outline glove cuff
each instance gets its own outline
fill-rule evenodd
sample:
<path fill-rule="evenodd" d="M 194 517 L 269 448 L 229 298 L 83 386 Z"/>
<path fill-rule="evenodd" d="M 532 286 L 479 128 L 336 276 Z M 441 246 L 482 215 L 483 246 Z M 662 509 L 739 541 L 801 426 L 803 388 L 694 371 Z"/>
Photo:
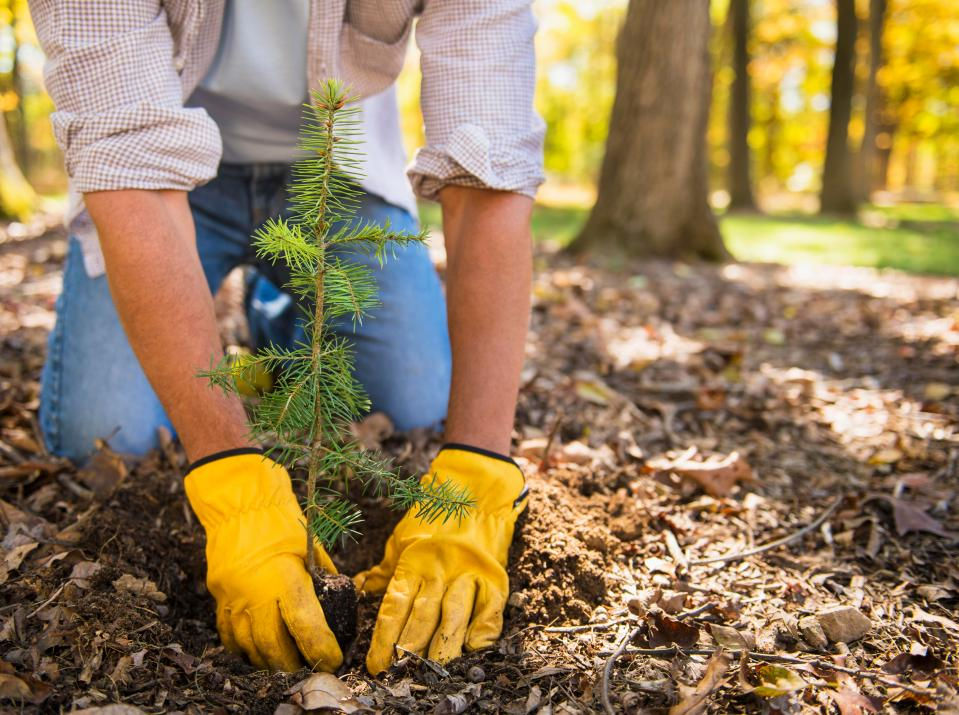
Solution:
<path fill-rule="evenodd" d="M 450 481 L 469 489 L 479 511 L 491 513 L 506 509 L 512 509 L 519 505 L 527 496 L 526 480 L 518 464 L 508 456 L 480 448 L 458 443 L 446 443 L 439 451 L 424 479 L 436 478 L 443 482 Z"/>
<path fill-rule="evenodd" d="M 258 449 L 241 449 L 218 453 L 194 462 L 184 481 L 184 487 L 189 501 L 201 524 L 209 531 L 232 517 L 245 512 L 278 506 L 299 511 L 289 475 L 283 467 L 267 457 Z"/>

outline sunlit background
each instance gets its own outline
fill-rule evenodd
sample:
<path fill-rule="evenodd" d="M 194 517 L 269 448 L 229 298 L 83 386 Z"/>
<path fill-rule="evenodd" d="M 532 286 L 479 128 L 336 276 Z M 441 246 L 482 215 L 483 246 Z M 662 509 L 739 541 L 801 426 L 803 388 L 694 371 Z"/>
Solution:
<path fill-rule="evenodd" d="M 959 274 L 959 5 L 953 0 L 889 0 L 882 25 L 882 63 L 876 75 L 881 105 L 875 143 L 878 165 L 858 214 L 840 217 L 816 216 L 826 142 L 837 15 L 832 0 L 754 0 L 748 48 L 751 89 L 749 143 L 753 188 L 760 212 L 728 212 L 729 98 L 734 74 L 728 0 L 712 0 L 714 92 L 708 134 L 711 203 L 720 215 L 726 245 L 738 259 L 763 261 L 844 263 L 896 267 L 917 271 Z M 549 124 L 544 155 L 548 181 L 541 191 L 535 225 L 536 237 L 563 244 L 577 233 L 593 201 L 615 89 L 617 33 L 626 8 L 626 0 L 537 0 L 534 6 L 539 19 L 537 108 Z M 8 218 L 24 221 L 35 211 L 57 212 L 65 190 L 65 177 L 47 116 L 53 107 L 43 88 L 42 59 L 25 0 L 0 0 L 0 104 L 6 121 L 0 132 L 0 211 Z M 857 0 L 856 82 L 848 142 L 855 158 L 863 142 L 870 63 L 869 32 L 870 0 Z M 406 146 L 410 153 L 423 142 L 418 102 L 419 79 L 415 46 L 411 46 L 407 67 L 399 81 Z M 423 205 L 423 219 L 430 224 L 439 220 L 435 206 Z"/>

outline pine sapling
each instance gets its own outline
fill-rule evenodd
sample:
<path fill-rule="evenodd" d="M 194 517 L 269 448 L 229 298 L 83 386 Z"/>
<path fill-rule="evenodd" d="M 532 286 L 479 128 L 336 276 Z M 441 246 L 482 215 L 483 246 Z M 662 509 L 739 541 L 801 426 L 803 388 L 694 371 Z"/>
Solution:
<path fill-rule="evenodd" d="M 316 584 L 322 581 L 314 557 L 314 539 L 329 549 L 345 537 L 354 536 L 362 514 L 348 496 L 355 482 L 364 493 L 388 496 L 396 509 L 413 509 L 425 520 L 461 518 L 473 503 L 468 492 L 437 481 L 400 477 L 382 456 L 366 450 L 351 436 L 350 424 L 370 409 L 369 400 L 353 377 L 353 355 L 349 341 L 334 334 L 329 321 L 347 319 L 357 327 L 379 303 L 375 275 L 365 264 L 349 260 L 349 251 L 373 256 L 381 267 L 396 249 L 426 240 L 426 231 L 414 234 L 393 231 L 389 226 L 357 221 L 362 165 L 359 110 L 340 81 L 328 79 L 307 104 L 299 144 L 308 157 L 294 164 L 290 189 L 291 217 L 270 219 L 252 238 L 259 258 L 284 263 L 289 270 L 288 288 L 304 307 L 304 341 L 291 348 L 272 345 L 238 361 L 229 355 L 201 375 L 226 391 L 238 393 L 238 384 L 266 371 L 274 376 L 274 388 L 249 403 L 251 437 L 268 446 L 267 454 L 281 464 L 306 466 L 305 536 L 308 569 Z"/>

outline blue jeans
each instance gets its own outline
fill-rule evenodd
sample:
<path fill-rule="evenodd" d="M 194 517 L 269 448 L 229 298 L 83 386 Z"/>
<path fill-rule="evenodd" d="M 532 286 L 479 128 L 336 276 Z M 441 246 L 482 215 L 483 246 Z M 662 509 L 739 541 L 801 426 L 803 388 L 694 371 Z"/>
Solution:
<path fill-rule="evenodd" d="M 95 439 L 106 439 L 114 450 L 141 455 L 157 445 L 157 427 L 173 428 L 131 349 L 114 308 L 105 276 L 90 279 L 84 271 L 79 243 L 71 239 L 64 271 L 62 292 L 58 300 L 56 326 L 50 336 L 41 387 L 40 425 L 50 451 L 80 462 L 94 450 Z M 370 397 L 373 409 L 387 413 L 399 429 L 434 426 L 445 417 L 450 384 L 451 360 L 444 296 L 426 247 L 416 245 L 397 250 L 381 270 L 373 259 L 353 252 L 343 252 L 342 259 L 370 264 L 378 280 L 381 306 L 355 330 L 349 319 L 333 324 L 334 330 L 354 342 L 355 375 Z M 275 287 L 286 283 L 283 268 L 262 263 L 254 256 L 249 237 L 268 217 L 287 214 L 288 167 L 279 165 L 223 165 L 214 180 L 190 193 L 189 199 L 196 227 L 198 252 L 211 292 L 215 293 L 226 275 L 237 265 L 255 266 L 248 281 L 247 314 L 255 344 L 291 345 L 301 334 L 298 308 L 290 297 Z M 382 223 L 388 220 L 394 230 L 414 232 L 418 223 L 407 211 L 364 193 L 357 221 Z"/>

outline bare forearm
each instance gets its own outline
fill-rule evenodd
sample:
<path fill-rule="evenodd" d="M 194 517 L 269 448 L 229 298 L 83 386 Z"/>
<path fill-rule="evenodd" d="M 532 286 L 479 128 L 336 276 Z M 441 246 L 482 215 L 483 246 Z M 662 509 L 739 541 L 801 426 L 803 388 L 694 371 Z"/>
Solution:
<path fill-rule="evenodd" d="M 446 430 L 446 441 L 464 443 L 508 454 L 529 319 L 532 256 L 529 223 L 533 201 L 521 195 L 451 186 L 440 192 L 447 251 L 447 292 L 453 363 L 451 394 Z"/>
<path fill-rule="evenodd" d="M 85 203 L 97 227 L 106 264 L 108 279 L 115 306 L 134 352 L 171 419 L 191 460 L 218 451 L 246 444 L 245 416 L 239 400 L 208 388 L 206 382 L 195 374 L 222 355 L 211 298 L 196 250 L 194 228 L 185 192 L 124 190 L 85 194 Z"/>

